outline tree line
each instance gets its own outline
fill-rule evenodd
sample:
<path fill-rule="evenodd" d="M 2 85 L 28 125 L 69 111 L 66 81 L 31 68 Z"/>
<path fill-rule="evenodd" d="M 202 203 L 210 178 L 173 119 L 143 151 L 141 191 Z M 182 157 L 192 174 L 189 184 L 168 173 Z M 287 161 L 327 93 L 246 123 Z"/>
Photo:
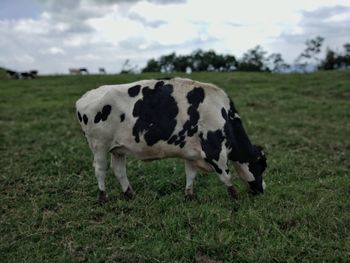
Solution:
<path fill-rule="evenodd" d="M 233 55 L 227 54 L 219 54 L 212 50 L 206 51 L 199 49 L 194 51 L 188 55 L 178 55 L 174 52 L 167 55 L 162 56 L 157 59 L 151 58 L 141 72 L 187 72 L 210 71 L 218 71 L 222 72 L 229 71 L 251 71 L 286 72 L 295 70 L 303 72 L 307 70 L 308 65 L 312 65 L 319 69 L 328 70 L 350 67 L 350 42 L 343 45 L 343 51 L 337 52 L 328 48 L 323 59 L 319 58 L 324 38 L 318 36 L 305 42 L 306 46 L 304 50 L 295 60 L 293 70 L 291 65 L 287 64 L 280 53 L 273 53 L 268 55 L 266 51 L 259 45 L 247 51 L 243 54 L 242 58 L 238 59 Z"/>

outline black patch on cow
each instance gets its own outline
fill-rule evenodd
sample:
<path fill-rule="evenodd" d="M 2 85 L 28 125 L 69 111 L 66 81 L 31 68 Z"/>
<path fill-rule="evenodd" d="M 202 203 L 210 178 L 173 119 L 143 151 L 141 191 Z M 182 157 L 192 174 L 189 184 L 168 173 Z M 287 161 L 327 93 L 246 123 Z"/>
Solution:
<path fill-rule="evenodd" d="M 83 117 L 83 121 L 86 126 L 88 122 L 88 118 L 86 114 L 84 114 Z"/>
<path fill-rule="evenodd" d="M 161 140 L 168 141 L 176 126 L 176 117 L 179 111 L 177 104 L 173 96 L 171 96 L 174 87 L 170 84 L 166 84 L 162 81 L 158 81 L 155 85 L 154 89 L 150 89 L 149 87 L 144 87 L 142 90 L 143 98 L 138 100 L 134 105 L 133 116 L 138 118 L 133 128 L 133 134 L 136 142 L 140 142 L 140 134 L 144 133 L 144 137 L 147 145 L 153 145 Z"/>
<path fill-rule="evenodd" d="M 205 97 L 204 91 L 202 87 L 197 87 L 187 93 L 187 98 L 188 102 L 190 105 L 187 112 L 189 116 L 189 118 L 185 123 L 183 127 L 183 131 L 186 133 L 187 131 L 187 136 L 191 137 L 192 136 L 198 131 L 198 126 L 197 126 L 200 116 L 198 110 L 199 104 L 203 102 Z"/>
<path fill-rule="evenodd" d="M 263 189 L 261 180 L 260 182 L 256 180 L 254 181 L 248 182 L 249 185 L 252 192 L 252 194 L 257 195 L 255 194 L 263 193 L 264 190 Z"/>
<path fill-rule="evenodd" d="M 230 101 L 230 107 L 227 111 L 224 107 L 221 110 L 222 117 L 225 119 L 224 130 L 225 135 L 226 139 L 226 146 L 230 151 L 229 155 L 229 159 L 233 161 L 238 161 L 242 163 L 251 161 L 257 159 L 258 153 L 251 143 L 244 129 L 240 118 L 235 117 L 236 110 L 232 101 Z"/>
<path fill-rule="evenodd" d="M 204 140 L 203 134 L 201 132 L 199 135 L 201 142 L 202 149 L 205 153 L 206 156 L 205 161 L 212 165 L 216 172 L 220 174 L 222 173 L 222 171 L 214 161 L 218 161 L 220 157 L 220 155 L 222 148 L 222 142 L 225 140 L 222 130 L 219 129 L 215 131 L 208 131 L 206 140 L 205 138 Z"/>
<path fill-rule="evenodd" d="M 128 93 L 130 97 L 134 97 L 138 95 L 140 91 L 141 87 L 141 85 L 136 85 L 128 89 Z"/>
<path fill-rule="evenodd" d="M 79 121 L 82 122 L 82 117 L 79 111 L 77 113 Z"/>
<path fill-rule="evenodd" d="M 95 117 L 94 119 L 94 123 L 97 123 L 101 121 L 101 112 L 98 112 Z"/>
<path fill-rule="evenodd" d="M 176 135 L 175 135 L 171 136 L 171 137 L 168 141 L 167 143 L 170 144 L 176 143 L 174 142 L 177 140 L 178 136 Z"/>
<path fill-rule="evenodd" d="M 248 168 L 250 172 L 254 175 L 255 181 L 256 182 L 255 189 L 252 188 L 252 184 L 251 186 L 252 190 L 256 190 L 259 192 L 263 192 L 262 183 L 263 180 L 262 175 L 265 170 L 267 167 L 267 162 L 266 157 L 263 153 L 262 155 L 262 148 L 259 146 L 253 145 L 253 148 L 257 151 L 259 155 L 257 159 L 252 161 L 248 163 Z"/>
<path fill-rule="evenodd" d="M 207 158 L 203 159 L 210 164 L 218 174 L 222 174 L 222 171 L 219 167 L 214 161 L 213 163 L 213 160 Z"/>
<path fill-rule="evenodd" d="M 178 137 L 175 141 L 167 142 L 170 144 L 175 143 L 173 144 L 178 145 L 182 148 L 183 148 L 186 143 L 185 138 L 187 137 L 191 137 L 195 134 L 197 133 L 198 129 L 198 124 L 197 126 L 200 116 L 200 115 L 198 111 L 199 104 L 203 102 L 205 97 L 205 94 L 203 88 L 199 87 L 195 87 L 194 89 L 188 92 L 186 97 L 189 104 L 190 105 L 187 111 L 189 118 L 184 124 L 182 130 L 178 132 Z"/>
<path fill-rule="evenodd" d="M 111 112 L 111 108 L 113 108 L 109 105 L 105 105 L 102 109 L 102 112 L 98 112 L 95 116 L 94 121 L 94 123 L 97 123 L 101 121 L 102 119 L 102 121 L 106 121 L 108 117 Z"/>
<path fill-rule="evenodd" d="M 111 112 L 111 108 L 112 109 L 111 105 L 105 105 L 102 109 L 101 117 L 102 121 L 106 121 L 108 117 Z"/>
<path fill-rule="evenodd" d="M 189 92 L 188 92 L 187 96 L 186 96 L 189 103 L 191 105 L 195 108 L 198 108 L 199 104 L 203 102 L 205 96 L 203 88 L 199 87 L 195 87 L 194 89 Z"/>
<path fill-rule="evenodd" d="M 120 122 L 123 122 L 125 119 L 125 114 L 124 113 L 120 115 Z"/>

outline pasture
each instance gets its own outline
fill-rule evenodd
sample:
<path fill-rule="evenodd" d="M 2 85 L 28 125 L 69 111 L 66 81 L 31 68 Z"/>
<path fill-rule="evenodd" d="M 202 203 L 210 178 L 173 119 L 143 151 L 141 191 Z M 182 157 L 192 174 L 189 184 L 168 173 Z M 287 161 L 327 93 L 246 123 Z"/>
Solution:
<path fill-rule="evenodd" d="M 194 187 L 196 198 L 190 202 L 184 200 L 185 175 L 183 161 L 171 159 L 144 163 L 129 157 L 127 167 L 130 181 L 136 193 L 135 200 L 126 201 L 122 198 L 120 185 L 110 170 L 105 182 L 111 200 L 103 206 L 97 203 L 98 189 L 92 166 L 92 156 L 76 118 L 74 106 L 76 100 L 86 91 L 103 84 L 121 83 L 162 76 L 158 74 L 87 76 L 49 76 L 31 80 L 0 80 L 0 140 L 1 144 L 0 177 L 0 262 L 11 262 L 208 262 L 212 260 L 226 262 L 350 262 L 350 71 L 279 75 L 264 73 L 197 73 L 189 76 L 194 79 L 213 83 L 224 89 L 234 100 L 248 134 L 253 142 L 264 147 L 268 155 L 268 168 L 265 175 L 267 187 L 265 194 L 254 197 L 249 194 L 244 186 L 235 175 L 233 181 L 239 193 L 239 200 L 235 202 L 229 199 L 225 187 L 214 173 L 197 175 Z"/>

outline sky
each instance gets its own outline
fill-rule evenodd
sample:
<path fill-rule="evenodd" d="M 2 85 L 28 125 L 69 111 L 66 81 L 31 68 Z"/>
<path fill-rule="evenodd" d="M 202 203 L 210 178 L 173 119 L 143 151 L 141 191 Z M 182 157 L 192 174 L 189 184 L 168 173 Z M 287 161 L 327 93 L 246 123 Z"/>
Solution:
<path fill-rule="evenodd" d="M 260 44 L 268 53 L 280 53 L 289 64 L 305 49 L 305 40 L 321 36 L 325 38 L 323 52 L 329 47 L 340 52 L 343 44 L 350 41 L 350 0 L 246 0 L 242 1 L 232 0 L 72 0 L 0 0 L 0 66 L 18 71 L 37 70 L 43 74 L 57 74 L 68 73 L 69 68 L 88 68 L 90 72 L 97 72 L 100 67 L 105 68 L 108 73 L 118 73 L 127 59 L 141 70 L 149 59 L 174 52 L 178 54 L 188 54 L 197 49 L 207 50 L 212 49 L 219 53 L 235 55 L 238 59 L 248 50 Z"/>

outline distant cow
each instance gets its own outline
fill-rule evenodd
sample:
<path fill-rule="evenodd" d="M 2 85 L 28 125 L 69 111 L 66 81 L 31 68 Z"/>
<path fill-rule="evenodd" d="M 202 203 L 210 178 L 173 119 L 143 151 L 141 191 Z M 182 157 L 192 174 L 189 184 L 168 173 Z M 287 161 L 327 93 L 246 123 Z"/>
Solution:
<path fill-rule="evenodd" d="M 80 68 L 79 70 L 81 74 L 89 74 L 89 71 L 85 68 Z"/>
<path fill-rule="evenodd" d="M 15 79 L 20 79 L 18 78 L 27 79 L 32 79 L 36 77 L 38 72 L 37 70 L 32 70 L 28 72 L 18 72 L 10 70 L 6 70 L 8 77 Z"/>
<path fill-rule="evenodd" d="M 89 71 L 85 68 L 70 68 L 69 71 L 70 74 L 76 75 L 85 74 L 89 74 Z"/>
<path fill-rule="evenodd" d="M 20 74 L 18 72 L 10 70 L 6 70 L 7 75 L 9 78 L 18 79 L 20 78 Z"/>
<path fill-rule="evenodd" d="M 33 75 L 35 77 L 39 76 L 38 75 L 38 70 L 30 70 L 29 73 Z"/>
<path fill-rule="evenodd" d="M 226 186 L 231 197 L 236 198 L 236 193 L 231 181 L 231 177 L 228 165 L 228 160 L 233 161 L 235 169 L 240 177 L 247 182 L 254 193 L 262 193 L 265 186 L 262 175 L 266 167 L 266 158 L 262 148 L 251 143 L 244 129 L 239 115 L 232 101 L 225 92 L 214 85 L 181 78 L 172 79 L 145 80 L 127 84 L 102 86 L 86 93 L 76 103 L 77 116 L 94 157 L 95 174 L 98 180 L 99 194 L 99 201 L 106 201 L 105 177 L 107 169 L 107 155 L 111 153 L 112 167 L 126 197 L 132 197 L 134 193 L 127 177 L 126 170 L 126 155 L 132 155 L 141 160 L 151 160 L 172 157 L 180 158 L 185 160 L 186 185 L 185 190 L 186 197 L 191 197 L 193 193 L 193 182 L 198 169 L 206 171 L 215 171 L 221 180 Z"/>
<path fill-rule="evenodd" d="M 102 74 L 106 74 L 106 70 L 103 68 L 99 68 L 99 73 Z"/>
<path fill-rule="evenodd" d="M 80 75 L 80 70 L 79 69 L 69 68 L 69 73 L 73 75 Z"/>
<path fill-rule="evenodd" d="M 22 79 L 33 79 L 36 77 L 30 72 L 21 72 L 20 74 Z"/>

